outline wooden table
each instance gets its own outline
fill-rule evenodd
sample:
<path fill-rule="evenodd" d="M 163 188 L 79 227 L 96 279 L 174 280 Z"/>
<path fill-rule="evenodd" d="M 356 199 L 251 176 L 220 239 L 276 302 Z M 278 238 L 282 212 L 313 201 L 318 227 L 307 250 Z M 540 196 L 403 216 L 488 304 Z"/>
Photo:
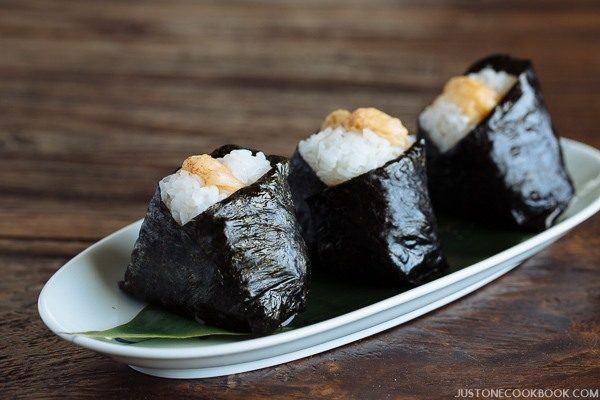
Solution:
<path fill-rule="evenodd" d="M 472 61 L 491 52 L 506 52 L 534 59 L 556 127 L 561 134 L 600 147 L 600 3 L 596 1 L 388 1 L 218 2 L 149 0 L 144 2 L 1 0 L 0 11 L 0 398 L 195 396 L 199 398 L 433 398 L 454 396 L 460 388 L 588 388 L 600 383 L 600 217 L 595 217 L 500 280 L 457 302 L 410 323 L 345 347 L 273 368 L 226 377 L 191 381 L 174 381 L 145 376 L 111 360 L 63 342 L 49 332 L 37 316 L 36 299 L 45 281 L 69 258 L 112 231 L 142 216 L 156 181 L 189 154 L 208 151 L 221 144 L 233 142 L 289 156 L 298 140 L 315 130 L 326 113 L 334 108 L 372 105 L 399 116 L 413 129 L 418 111 L 432 99 L 447 78 L 462 71 Z"/>

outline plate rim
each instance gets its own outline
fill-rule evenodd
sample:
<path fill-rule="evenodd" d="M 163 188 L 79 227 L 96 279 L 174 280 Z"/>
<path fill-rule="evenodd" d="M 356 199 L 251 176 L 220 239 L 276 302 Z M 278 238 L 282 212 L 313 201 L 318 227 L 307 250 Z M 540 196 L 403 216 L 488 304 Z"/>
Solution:
<path fill-rule="evenodd" d="M 115 237 L 141 223 L 141 219 L 121 228 L 88 247 L 61 266 L 45 284 L 38 298 L 38 311 L 42 320 L 51 331 L 60 337 L 77 345 L 102 353 L 118 357 L 131 357 L 140 359 L 183 360 L 229 355 L 254 351 L 292 342 L 351 324 L 364 318 L 387 310 L 458 282 L 519 255 L 528 250 L 553 238 L 560 236 L 589 218 L 600 210 L 600 197 L 574 215 L 538 234 L 520 243 L 481 261 L 425 284 L 353 311 L 322 321 L 286 332 L 231 343 L 217 344 L 209 346 L 192 346 L 184 348 L 147 348 L 108 342 L 78 334 L 62 333 L 60 325 L 46 306 L 48 287 L 78 259 L 102 246 Z M 590 155 L 600 163 L 600 151 L 589 145 L 567 138 L 560 138 L 561 144 L 576 148 Z"/>

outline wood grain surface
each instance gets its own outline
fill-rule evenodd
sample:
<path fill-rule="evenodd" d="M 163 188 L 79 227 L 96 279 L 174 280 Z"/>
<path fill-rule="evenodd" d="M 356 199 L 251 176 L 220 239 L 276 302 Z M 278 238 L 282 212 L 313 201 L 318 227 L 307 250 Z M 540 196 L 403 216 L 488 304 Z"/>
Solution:
<path fill-rule="evenodd" d="M 67 260 L 98 239 L 142 216 L 157 181 L 189 154 L 209 151 L 229 141 L 289 156 L 298 140 L 315 130 L 326 113 L 334 108 L 372 105 L 399 116 L 413 129 L 417 114 L 438 91 L 446 78 L 463 71 L 472 60 L 496 51 L 533 59 L 558 132 L 600 148 L 600 3 L 596 1 L 335 1 L 211 2 L 151 0 L 143 1 L 84 1 L 0 0 L 0 375 L 0 398 L 172 398 L 193 396 L 201 399 L 318 398 L 449 398 L 462 388 L 590 388 L 600 384 L 600 217 L 595 217 L 508 275 L 465 298 L 410 323 L 335 350 L 273 368 L 221 378 L 179 381 L 148 377 L 90 351 L 72 346 L 52 335 L 37 316 L 36 299 L 45 281 Z"/>

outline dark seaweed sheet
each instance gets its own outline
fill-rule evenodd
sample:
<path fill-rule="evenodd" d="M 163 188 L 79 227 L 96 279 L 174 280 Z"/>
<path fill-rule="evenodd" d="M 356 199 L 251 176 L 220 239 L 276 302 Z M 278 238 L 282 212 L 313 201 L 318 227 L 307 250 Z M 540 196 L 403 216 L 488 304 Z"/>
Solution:
<path fill-rule="evenodd" d="M 273 168 L 255 183 L 239 190 L 224 200 L 214 205 L 183 226 L 178 225 L 161 199 L 159 186 L 152 198 L 123 281 L 120 285 L 122 289 L 145 301 L 163 306 L 180 314 L 205 321 L 207 324 L 224 328 L 261 334 L 272 331 L 288 318 L 304 309 L 306 300 L 309 276 L 306 250 L 295 217 L 287 179 L 289 164 L 284 157 L 268 156 Z M 228 145 L 217 149 L 211 156 L 220 157 L 239 147 Z"/>
<path fill-rule="evenodd" d="M 427 139 L 427 149 L 429 184 L 432 201 L 437 212 L 450 213 L 489 224 L 502 225 L 515 225 L 528 230 L 542 230 L 550 226 L 566 208 L 574 193 L 574 188 L 565 168 L 562 153 L 534 71 L 529 61 L 516 59 L 503 55 L 494 55 L 479 61 L 470 67 L 466 73 L 476 72 L 488 66 L 498 71 L 505 71 L 518 77 L 518 81 L 487 117 L 456 145 L 445 153 L 440 153 L 431 141 Z M 430 135 L 419 125 L 419 136 L 428 139 Z"/>
<path fill-rule="evenodd" d="M 440 250 L 435 219 L 427 191 L 425 157 L 423 143 L 416 143 L 404 154 L 380 167 L 335 186 L 327 187 L 316 175 L 296 149 L 291 162 L 290 183 L 297 211 L 309 246 L 315 269 L 335 274 L 336 279 L 357 281 L 368 284 L 399 287 L 408 284 L 418 284 L 431 279 L 447 266 Z"/>
<path fill-rule="evenodd" d="M 297 218 L 300 225 L 304 239 L 311 255 L 311 259 L 315 257 L 314 251 L 315 247 L 315 234 L 311 222 L 310 209 L 306 201 L 306 199 L 326 189 L 327 185 L 321 181 L 308 164 L 304 161 L 297 148 L 290 160 L 290 172 L 288 179 Z"/>

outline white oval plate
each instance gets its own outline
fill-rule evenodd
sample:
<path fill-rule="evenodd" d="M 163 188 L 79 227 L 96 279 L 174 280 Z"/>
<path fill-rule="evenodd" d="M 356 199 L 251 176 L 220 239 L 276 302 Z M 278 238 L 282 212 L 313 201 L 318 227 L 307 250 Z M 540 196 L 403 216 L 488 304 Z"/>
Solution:
<path fill-rule="evenodd" d="M 68 333 L 107 329 L 126 322 L 135 316 L 144 305 L 123 294 L 117 287 L 117 282 L 122 278 L 142 221 L 132 224 L 112 234 L 88 248 L 60 268 L 43 288 L 38 301 L 38 309 L 44 323 L 57 335 L 75 344 L 112 357 L 143 373 L 167 378 L 194 378 L 211 377 L 243 372 L 275 365 L 302 358 L 352 342 L 403 323 L 455 300 L 494 280 L 555 241 L 571 229 L 596 213 L 600 208 L 600 152 L 584 144 L 562 138 L 565 160 L 576 187 L 577 195 L 557 225 L 519 244 L 482 261 L 429 283 L 343 315 L 307 326 L 274 335 L 251 339 L 215 338 L 172 341 L 152 340 L 135 344 L 127 344 Z"/>

